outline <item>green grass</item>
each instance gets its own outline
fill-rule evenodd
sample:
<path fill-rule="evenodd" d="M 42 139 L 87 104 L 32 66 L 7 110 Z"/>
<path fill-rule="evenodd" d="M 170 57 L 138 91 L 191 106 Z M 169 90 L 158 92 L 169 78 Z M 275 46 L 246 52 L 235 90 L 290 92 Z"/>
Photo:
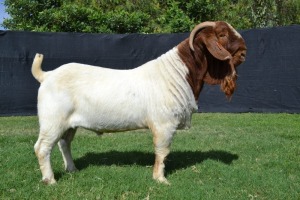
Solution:
<path fill-rule="evenodd" d="M 166 175 L 171 184 L 170 186 L 159 184 L 152 180 L 152 167 L 154 160 L 152 137 L 148 130 L 135 131 L 122 133 L 109 133 L 99 137 L 91 131 L 79 130 L 72 144 L 74 159 L 79 171 L 75 173 L 68 173 L 64 172 L 62 157 L 57 147 L 52 152 L 52 165 L 57 181 L 57 185 L 47 186 L 42 184 L 38 163 L 33 150 L 33 146 L 37 138 L 38 128 L 38 122 L 37 117 L 0 117 L 0 199 L 151 199 L 240 199 L 299 199 L 300 195 L 300 114 L 209 114 L 205 113 L 193 115 L 193 127 L 187 131 L 178 131 L 173 140 L 171 153 L 166 162 Z"/>

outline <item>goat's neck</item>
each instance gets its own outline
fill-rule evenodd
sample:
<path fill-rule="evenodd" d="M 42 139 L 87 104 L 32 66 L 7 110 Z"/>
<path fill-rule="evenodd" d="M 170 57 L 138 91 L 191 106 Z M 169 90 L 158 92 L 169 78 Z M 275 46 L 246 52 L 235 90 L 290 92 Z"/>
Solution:
<path fill-rule="evenodd" d="M 187 106 L 192 108 L 190 109 L 196 109 L 195 100 L 192 89 L 187 81 L 187 77 L 189 72 L 188 69 L 183 62 L 178 53 L 178 48 L 176 47 L 164 54 L 158 58 L 157 59 L 158 65 L 158 69 L 166 85 L 168 85 L 169 92 L 171 92 L 173 97 L 177 99 L 181 105 L 182 106 Z"/>
<path fill-rule="evenodd" d="M 196 101 L 197 101 L 200 93 L 202 89 L 204 82 L 203 80 L 205 75 L 207 71 L 207 60 L 204 53 L 203 52 L 203 48 L 199 47 L 195 47 L 195 51 L 194 52 L 190 49 L 188 39 L 186 39 L 177 46 L 178 50 L 178 54 L 180 58 L 186 67 L 188 71 L 186 78 L 186 79 L 191 87 Z"/>

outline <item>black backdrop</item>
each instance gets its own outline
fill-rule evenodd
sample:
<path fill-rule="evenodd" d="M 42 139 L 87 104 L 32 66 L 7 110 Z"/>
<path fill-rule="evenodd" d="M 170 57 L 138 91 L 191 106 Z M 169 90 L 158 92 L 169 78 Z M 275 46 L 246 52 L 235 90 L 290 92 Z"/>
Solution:
<path fill-rule="evenodd" d="M 0 115 L 29 115 L 36 114 L 37 92 L 39 84 L 31 75 L 31 66 L 35 53 L 44 53 L 43 69 L 47 71 L 69 62 L 76 62 L 118 69 L 127 69 L 134 68 L 161 55 L 188 37 L 188 33 L 176 34 L 95 34 L 67 33 L 44 33 L 26 32 L 0 31 Z M 200 95 L 199 112 L 279 112 L 300 113 L 300 107 L 300 53 L 300 25 L 240 31 L 246 41 L 248 49 L 246 62 L 238 68 L 238 87 L 230 103 L 225 97 L 218 86 L 210 86 L 206 85 Z"/>

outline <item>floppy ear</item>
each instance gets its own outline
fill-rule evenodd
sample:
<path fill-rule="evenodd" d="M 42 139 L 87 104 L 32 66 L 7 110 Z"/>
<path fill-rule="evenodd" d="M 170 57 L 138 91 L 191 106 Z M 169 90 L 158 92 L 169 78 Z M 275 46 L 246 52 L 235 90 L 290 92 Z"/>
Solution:
<path fill-rule="evenodd" d="M 232 57 L 230 53 L 219 43 L 217 38 L 216 37 L 216 36 L 209 35 L 207 38 L 207 36 L 203 36 L 202 39 L 209 52 L 213 55 L 216 59 L 224 61 L 225 60 L 230 60 Z"/>

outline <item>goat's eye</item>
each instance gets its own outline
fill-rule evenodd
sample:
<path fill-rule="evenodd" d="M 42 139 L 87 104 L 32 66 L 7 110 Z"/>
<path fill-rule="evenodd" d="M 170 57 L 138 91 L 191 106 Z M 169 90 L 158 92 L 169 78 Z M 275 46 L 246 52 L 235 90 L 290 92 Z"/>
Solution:
<path fill-rule="evenodd" d="M 222 33 L 218 36 L 221 38 L 226 37 L 226 34 Z"/>

